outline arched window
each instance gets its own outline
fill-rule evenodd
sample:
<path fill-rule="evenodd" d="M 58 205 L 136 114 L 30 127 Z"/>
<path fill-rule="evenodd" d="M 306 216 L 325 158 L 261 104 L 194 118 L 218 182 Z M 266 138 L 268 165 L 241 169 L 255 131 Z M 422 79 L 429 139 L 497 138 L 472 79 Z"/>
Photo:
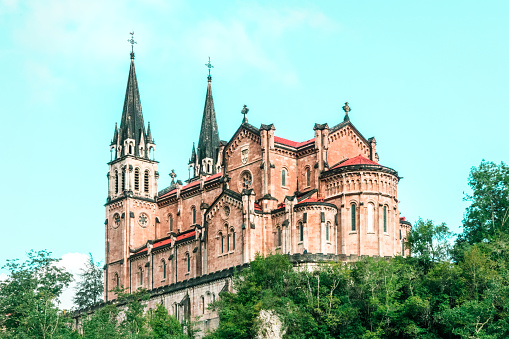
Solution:
<path fill-rule="evenodd" d="M 282 234 L 281 229 L 282 228 L 278 227 L 277 232 L 278 246 L 282 246 Z"/>
<path fill-rule="evenodd" d="M 196 224 L 196 209 L 194 206 L 192 209 L 192 223 L 193 225 Z"/>
<path fill-rule="evenodd" d="M 306 170 L 306 185 L 309 186 L 310 186 L 311 176 L 310 172 L 310 168 L 308 167 Z"/>
<path fill-rule="evenodd" d="M 286 174 L 286 169 L 282 169 L 281 174 L 282 186 L 286 186 L 286 178 L 287 172 Z"/>
<path fill-rule="evenodd" d="M 404 258 L 405 254 L 405 243 L 403 238 L 402 245 L 402 255 Z"/>
<path fill-rule="evenodd" d="M 115 170 L 115 193 L 118 194 L 119 192 L 119 177 L 118 172 L 119 171 Z"/>
<path fill-rule="evenodd" d="M 235 232 L 232 228 L 230 231 L 232 238 L 232 250 L 235 250 Z"/>
<path fill-rule="evenodd" d="M 205 301 L 204 296 L 201 296 L 202 310 L 202 314 L 206 313 L 205 312 Z"/>
<path fill-rule="evenodd" d="M 230 250 L 230 247 L 231 235 L 228 230 L 228 225 L 226 225 L 227 239 L 227 252 L 231 251 Z"/>
<path fill-rule="evenodd" d="M 356 206 L 355 204 L 351 204 L 351 231 L 355 231 L 356 229 Z"/>
<path fill-rule="evenodd" d="M 135 191 L 139 191 L 140 185 L 140 172 L 138 168 L 135 169 L 134 178 L 134 187 Z"/>
<path fill-rule="evenodd" d="M 219 233 L 220 240 L 221 244 L 221 253 L 224 253 L 224 238 L 222 233 Z"/>
<path fill-rule="evenodd" d="M 170 214 L 168 219 L 169 221 L 169 226 L 170 232 L 173 231 L 173 218 L 172 214 Z"/>
<path fill-rule="evenodd" d="M 383 211 L 383 220 L 384 228 L 384 232 L 387 233 L 387 206 L 384 206 Z"/>
<path fill-rule="evenodd" d="M 139 279 L 140 285 L 143 285 L 143 271 L 141 267 L 139 269 L 139 273 L 140 281 Z"/>
<path fill-rule="evenodd" d="M 374 231 L 374 206 L 372 203 L 368 203 L 367 216 L 368 220 L 367 231 L 369 233 L 373 233 Z"/>
<path fill-rule="evenodd" d="M 302 242 L 304 238 L 304 229 L 303 222 L 299 222 L 299 226 L 300 240 Z"/>
<path fill-rule="evenodd" d="M 252 183 L 252 176 L 250 172 L 249 171 L 243 171 L 240 177 L 241 185 L 241 187 L 244 189 L 248 189 L 251 187 Z"/>
<path fill-rule="evenodd" d="M 125 176 L 126 172 L 124 168 L 122 171 L 122 191 L 125 191 L 126 187 L 126 183 Z"/>
<path fill-rule="evenodd" d="M 330 239 L 330 222 L 327 222 L 326 225 L 326 240 L 329 241 Z"/>
<path fill-rule="evenodd" d="M 166 266 L 166 263 L 164 259 L 163 258 L 162 263 L 163 275 L 163 279 L 166 279 L 166 273 L 167 275 L 166 268 L 167 270 Z"/>
<path fill-rule="evenodd" d="M 132 154 L 132 144 L 129 144 L 129 154 Z"/>
<path fill-rule="evenodd" d="M 149 172 L 150 171 L 146 170 L 144 176 L 144 191 L 145 193 L 149 193 Z"/>
<path fill-rule="evenodd" d="M 119 275 L 117 274 L 115 274 L 115 280 L 117 289 L 118 288 L 120 287 Z"/>
<path fill-rule="evenodd" d="M 191 266 L 191 259 L 189 254 L 186 254 L 187 258 L 187 272 L 190 272 Z"/>

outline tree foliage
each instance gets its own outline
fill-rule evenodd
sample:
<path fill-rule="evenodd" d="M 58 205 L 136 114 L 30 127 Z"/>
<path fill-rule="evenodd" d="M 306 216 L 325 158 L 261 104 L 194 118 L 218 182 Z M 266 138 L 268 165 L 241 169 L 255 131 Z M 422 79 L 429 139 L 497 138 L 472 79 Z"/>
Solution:
<path fill-rule="evenodd" d="M 483 160 L 479 166 L 472 168 L 467 182 L 472 190 L 472 195 L 466 195 L 465 200 L 471 202 L 470 206 L 466 210 L 463 221 L 463 234 L 460 235 L 460 240 L 473 244 L 485 241 L 489 241 L 503 234 L 509 234 L 509 166 L 502 162 L 499 166 L 492 162 L 487 162 Z"/>
<path fill-rule="evenodd" d="M 95 305 L 97 302 L 102 301 L 103 287 L 103 273 L 99 263 L 95 263 L 90 252 L 86 267 L 82 271 L 80 275 L 80 279 L 77 284 L 76 291 L 73 301 L 77 308 L 83 308 Z"/>
<path fill-rule="evenodd" d="M 51 252 L 43 251 L 32 251 L 27 254 L 28 259 L 22 263 L 17 259 L 8 261 L 3 268 L 9 271 L 8 279 L 0 283 L 0 328 L 4 331 L 1 336 L 16 338 L 67 338 L 72 336 L 69 324 L 69 318 L 58 307 L 58 298 L 61 294 L 63 289 L 69 285 L 72 279 L 72 275 L 56 265 L 58 260 L 51 257 Z"/>
<path fill-rule="evenodd" d="M 284 338 L 504 338 L 509 336 L 509 329 L 507 317 L 509 309 L 509 285 L 506 263 L 495 264 L 497 253 L 493 247 L 472 246 L 465 254 L 462 262 L 437 261 L 425 267 L 424 262 L 413 258 L 396 257 L 389 260 L 381 258 L 366 258 L 354 263 L 322 263 L 316 270 L 293 269 L 284 255 L 271 255 L 265 258 L 258 256 L 250 268 L 239 273 L 234 280 L 235 293 L 226 292 L 211 306 L 219 312 L 220 319 L 219 328 L 206 338 L 253 338 L 258 330 L 260 310 L 269 310 L 276 313 L 280 318 L 286 331 Z"/>
<path fill-rule="evenodd" d="M 416 257 L 427 267 L 436 262 L 448 260 L 452 249 L 451 239 L 453 235 L 446 225 L 446 223 L 436 224 L 431 220 L 424 220 L 420 218 L 414 224 L 407 238 L 407 244 L 411 250 L 412 255 Z"/>

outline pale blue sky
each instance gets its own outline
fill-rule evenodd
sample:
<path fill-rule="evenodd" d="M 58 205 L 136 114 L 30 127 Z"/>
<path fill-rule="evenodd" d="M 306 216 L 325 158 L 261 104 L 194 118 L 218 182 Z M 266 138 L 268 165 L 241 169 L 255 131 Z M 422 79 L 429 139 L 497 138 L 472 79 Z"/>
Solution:
<path fill-rule="evenodd" d="M 129 32 L 135 30 L 136 66 L 145 121 L 150 121 L 157 147 L 155 155 L 160 162 L 159 190 L 170 184 L 168 174 L 174 167 L 179 179 L 188 179 L 187 164 L 193 141 L 197 141 L 205 96 L 208 55 L 213 63 L 213 93 L 221 139 L 228 140 L 243 120 L 240 111 L 244 103 L 250 107 L 248 118 L 253 125 L 275 123 L 276 135 L 297 141 L 312 139 L 314 123 L 338 124 L 343 118 L 341 107 L 346 100 L 352 108 L 351 120 L 366 137 L 375 136 L 381 164 L 396 169 L 403 178 L 399 185 L 400 210 L 412 223 L 420 216 L 447 223 L 453 231 L 458 232 L 466 203 L 462 200 L 470 168 L 484 159 L 498 162 L 509 159 L 507 149 L 509 74 L 509 1 L 306 1 L 279 2 L 269 1 L 93 1 L 30 1 L 0 0 L 0 91 L 3 155 L 0 190 L 1 232 L 0 261 L 21 256 L 30 249 L 50 249 L 57 257 L 69 253 L 92 253 L 97 261 L 104 258 L 104 226 L 109 148 L 115 122 L 120 121 L 129 66 Z"/>

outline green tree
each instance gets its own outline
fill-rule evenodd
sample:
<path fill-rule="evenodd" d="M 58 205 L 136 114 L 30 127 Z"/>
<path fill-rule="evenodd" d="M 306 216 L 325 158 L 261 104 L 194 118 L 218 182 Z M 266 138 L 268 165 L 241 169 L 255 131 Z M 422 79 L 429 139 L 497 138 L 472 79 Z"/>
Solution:
<path fill-rule="evenodd" d="M 499 166 L 492 162 L 487 162 L 483 160 L 479 166 L 472 168 L 469 176 L 468 183 L 472 191 L 472 195 L 466 195 L 465 200 L 471 202 L 470 206 L 466 210 L 463 221 L 463 233 L 460 237 L 460 241 L 467 241 L 470 245 L 484 241 L 489 241 L 500 235 L 509 233 L 509 166 L 502 162 Z"/>
<path fill-rule="evenodd" d="M 81 270 L 80 279 L 77 284 L 76 288 L 76 292 L 73 300 L 77 308 L 83 308 L 91 306 L 101 301 L 102 301 L 103 287 L 103 273 L 99 263 L 95 263 L 91 253 L 84 269 Z"/>
<path fill-rule="evenodd" d="M 96 339 L 109 338 L 113 339 L 122 338 L 118 320 L 119 314 L 119 310 L 116 305 L 110 304 L 98 309 L 89 317 L 84 317 L 82 328 L 82 339 Z"/>
<path fill-rule="evenodd" d="M 120 333 L 126 338 L 134 339 L 137 338 L 148 338 L 148 320 L 145 314 L 145 301 L 149 300 L 150 295 L 146 289 L 139 289 L 132 293 L 127 292 L 121 289 L 117 288 L 113 290 L 118 295 L 117 302 L 123 305 L 123 319 L 120 325 Z"/>
<path fill-rule="evenodd" d="M 183 334 L 183 330 L 182 326 L 178 320 L 174 317 L 170 316 L 167 309 L 160 303 L 155 310 L 150 313 L 149 319 L 149 323 L 151 330 L 150 334 L 150 338 L 157 339 L 172 339 L 189 338 Z"/>
<path fill-rule="evenodd" d="M 74 335 L 70 328 L 70 320 L 64 312 L 58 309 L 58 299 L 64 288 L 68 287 L 72 279 L 72 275 L 56 265 L 59 260 L 51 257 L 51 252 L 44 251 L 29 251 L 27 260 L 21 264 L 18 259 L 9 260 L 3 268 L 9 270 L 9 277 L 4 281 L 0 283 L 0 328 L 4 329 L 3 335 L 7 337 L 11 336 L 15 338 L 70 338 Z"/>
<path fill-rule="evenodd" d="M 431 220 L 424 220 L 420 218 L 413 226 L 407 239 L 407 243 L 411 250 L 413 256 L 416 257 L 428 268 L 434 263 L 441 261 L 447 260 L 451 254 L 452 246 L 450 241 L 453 235 L 448 228 L 445 223 L 437 225 Z"/>

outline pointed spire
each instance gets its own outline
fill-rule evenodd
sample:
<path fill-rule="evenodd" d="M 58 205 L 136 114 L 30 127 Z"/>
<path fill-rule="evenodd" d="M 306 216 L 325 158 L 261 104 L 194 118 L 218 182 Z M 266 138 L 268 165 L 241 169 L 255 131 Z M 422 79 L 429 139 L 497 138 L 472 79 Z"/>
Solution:
<path fill-rule="evenodd" d="M 113 138 L 111 142 L 111 145 L 115 145 L 117 143 L 118 135 L 117 123 L 115 123 L 114 137 Z"/>
<path fill-rule="evenodd" d="M 216 150 L 219 145 L 219 136 L 212 93 L 211 84 L 211 78 L 209 75 L 208 80 L 208 84 L 205 103 L 199 140 L 197 150 L 197 158 L 199 165 L 205 157 L 212 159 L 214 165 L 216 164 L 216 155 L 215 157 Z"/>
<path fill-rule="evenodd" d="M 147 143 L 154 143 L 154 141 L 151 134 L 150 122 L 148 122 L 147 137 Z"/>
<path fill-rule="evenodd" d="M 134 156 L 140 156 L 140 142 L 143 134 L 143 139 L 148 140 L 145 130 L 142 109 L 136 74 L 134 59 L 134 52 L 131 51 L 130 67 L 122 115 L 118 136 L 120 145 L 124 146 L 124 141 L 127 139 L 134 139 Z M 131 36 L 129 41 L 133 47 L 135 42 Z M 122 150 L 122 156 L 126 154 L 125 151 L 126 150 L 123 146 Z M 148 153 L 145 152 L 144 156 L 148 158 Z"/>
<path fill-rule="evenodd" d="M 193 142 L 192 154 L 190 160 L 189 159 L 189 164 L 194 164 L 196 162 L 196 158 L 195 143 Z"/>

